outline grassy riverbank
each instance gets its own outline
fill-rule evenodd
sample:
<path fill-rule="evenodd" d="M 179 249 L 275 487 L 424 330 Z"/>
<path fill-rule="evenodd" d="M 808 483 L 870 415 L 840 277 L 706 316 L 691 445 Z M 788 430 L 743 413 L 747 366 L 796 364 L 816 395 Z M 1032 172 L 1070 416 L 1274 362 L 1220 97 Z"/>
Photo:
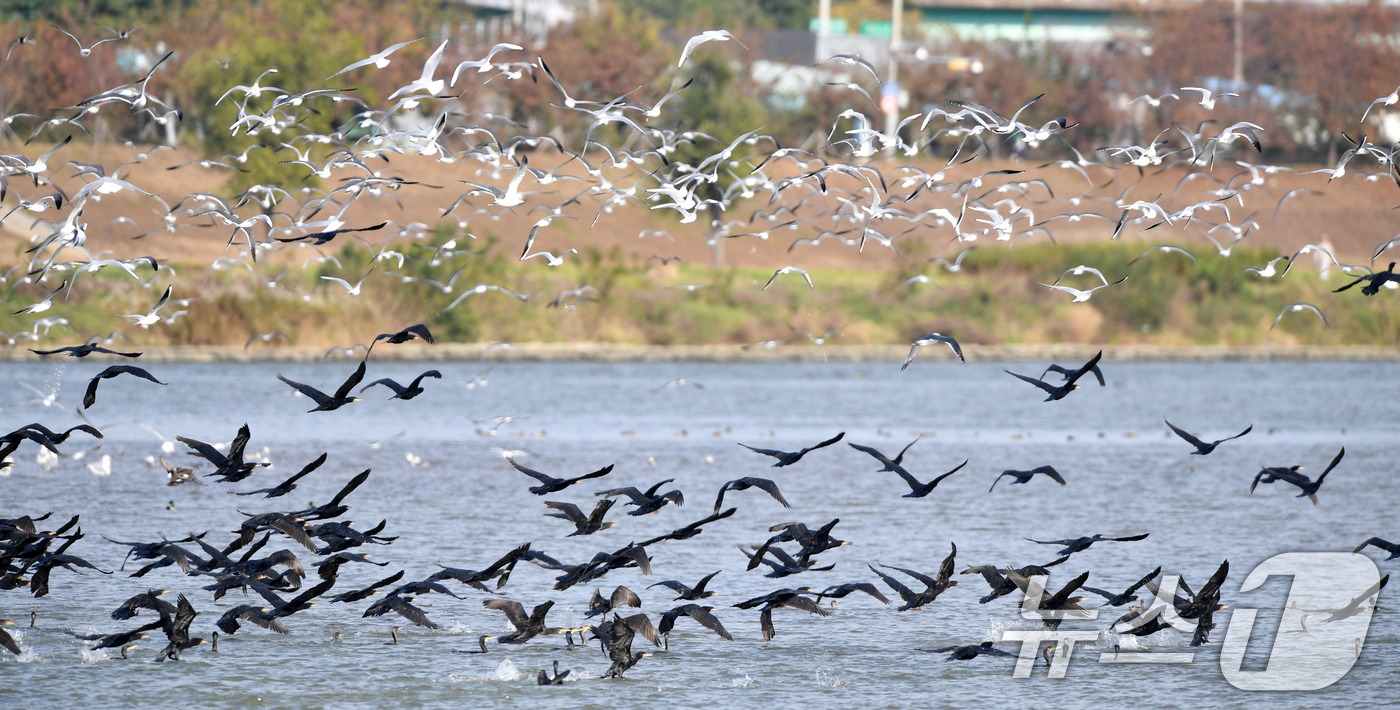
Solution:
<path fill-rule="evenodd" d="M 1286 279 L 1236 275 L 1278 254 L 1262 249 L 1236 249 L 1230 258 L 1198 252 L 1198 264 L 1179 254 L 1152 254 L 1129 266 L 1147 245 L 1118 243 L 1007 246 L 992 242 L 968 254 L 958 274 L 922 261 L 905 260 L 889 271 L 812 270 L 813 290 L 796 274 L 779 277 L 767 291 L 761 289 L 773 272 L 751 268 L 710 269 L 678 264 L 662 267 L 628 260 L 616 252 L 587 251 L 579 261 L 552 269 L 533 263 L 522 264 L 489 249 L 432 265 L 430 244 L 412 245 L 402 268 L 393 260 L 381 261 L 357 298 L 321 275 L 357 280 L 371 268 L 369 252 L 350 246 L 335 254 L 339 261 L 306 269 L 259 266 L 260 276 L 243 269 L 207 274 L 202 266 L 175 264 L 176 277 L 163 274 L 149 290 L 114 269 L 79 279 L 72 300 L 57 299 L 45 315 L 66 318 L 73 329 L 64 342 L 107 332 L 111 314 L 146 312 L 168 282 L 175 284 L 175 298 L 199 298 L 187 306 L 170 305 L 163 314 L 189 310 L 171 325 L 121 329 L 133 344 L 242 346 L 251 334 L 277 330 L 287 334 L 272 344 L 311 347 L 352 344 L 409 323 L 426 322 L 443 341 L 691 345 L 742 344 L 785 339 L 806 340 L 794 328 L 817 334 L 841 327 L 830 343 L 850 345 L 901 344 L 932 330 L 953 335 L 968 345 L 1094 343 L 1174 347 L 1292 345 L 1393 346 L 1400 342 L 1400 303 L 1394 290 L 1367 298 L 1356 289 L 1339 294 L 1330 292 L 1350 279 L 1336 270 L 1324 281 L 1310 263 L 1301 263 Z M 1041 287 L 1078 263 L 1096 266 L 1112 280 L 1128 275 L 1126 283 L 1096 292 L 1089 303 L 1071 303 L 1069 295 Z M 493 291 L 467 297 L 456 309 L 442 313 L 448 304 L 481 282 L 531 294 L 527 303 Z M 1316 304 L 1327 316 L 1330 328 L 1309 312 L 1291 313 L 1269 330 L 1281 307 L 1300 301 Z M 548 306 L 562 289 L 595 287 L 594 300 L 569 298 L 559 307 Z M 30 331 L 35 316 L 0 316 L 0 331 Z M 446 283 L 461 268 L 450 293 L 420 281 L 406 283 L 383 272 Z M 15 292 L 7 313 L 35 300 L 32 285 Z M 1067 277 L 1066 283 L 1087 288 L 1093 276 Z M 922 272 L 934 283 L 903 285 Z"/>

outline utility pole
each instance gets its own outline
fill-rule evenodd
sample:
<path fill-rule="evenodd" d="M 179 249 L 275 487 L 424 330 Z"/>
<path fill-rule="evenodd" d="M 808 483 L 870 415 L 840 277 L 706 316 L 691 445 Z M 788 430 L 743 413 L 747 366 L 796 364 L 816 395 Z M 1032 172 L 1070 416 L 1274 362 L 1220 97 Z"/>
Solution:
<path fill-rule="evenodd" d="M 819 5 L 817 35 L 814 49 L 815 55 L 814 62 L 821 62 L 828 58 L 828 44 L 827 39 L 830 35 L 830 20 L 831 0 L 820 0 Z"/>
<path fill-rule="evenodd" d="M 902 43 L 902 30 L 903 0 L 892 0 L 891 37 L 888 68 L 885 87 L 882 87 L 882 107 L 885 113 L 886 125 L 885 133 L 893 146 L 899 118 L 898 61 Z M 893 99 L 887 98 L 889 92 L 893 92 Z"/>
<path fill-rule="evenodd" d="M 1243 18 L 1244 0 L 1234 0 L 1234 68 L 1233 75 L 1234 89 L 1239 90 L 1244 82 L 1244 51 Z"/>

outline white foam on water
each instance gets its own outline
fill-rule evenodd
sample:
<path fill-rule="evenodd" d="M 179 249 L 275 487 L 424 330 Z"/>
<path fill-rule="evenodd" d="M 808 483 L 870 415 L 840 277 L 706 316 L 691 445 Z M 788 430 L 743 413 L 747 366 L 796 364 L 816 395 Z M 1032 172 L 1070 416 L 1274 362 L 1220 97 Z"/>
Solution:
<path fill-rule="evenodd" d="M 818 669 L 815 676 L 817 685 L 821 687 L 830 688 L 843 688 L 848 687 L 846 682 L 831 672 Z"/>
<path fill-rule="evenodd" d="M 494 673 L 497 680 L 508 682 L 521 680 L 525 676 L 516 666 L 511 659 L 507 658 L 502 661 L 496 668 Z"/>

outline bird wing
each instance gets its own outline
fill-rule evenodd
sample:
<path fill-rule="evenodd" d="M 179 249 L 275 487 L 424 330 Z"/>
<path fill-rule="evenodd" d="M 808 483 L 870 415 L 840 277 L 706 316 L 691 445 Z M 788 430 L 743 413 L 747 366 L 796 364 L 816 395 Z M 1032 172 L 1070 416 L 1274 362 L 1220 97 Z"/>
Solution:
<path fill-rule="evenodd" d="M 602 469 L 570 479 L 566 479 L 568 486 L 578 482 L 589 479 L 598 478 L 606 475 L 612 471 L 615 465 L 608 465 Z"/>
<path fill-rule="evenodd" d="M 786 508 L 792 507 L 785 499 L 774 481 L 767 479 L 750 477 L 743 480 L 749 485 L 760 489 L 766 492 L 778 502 Z"/>
<path fill-rule="evenodd" d="M 98 387 L 102 379 L 104 379 L 105 373 L 96 376 L 91 379 L 88 384 L 83 399 L 83 405 L 85 409 L 90 408 L 95 402 Z"/>
<path fill-rule="evenodd" d="M 1202 441 L 1191 434 L 1172 424 L 1168 421 L 1164 419 L 1168 426 L 1180 437 L 1189 443 L 1199 448 L 1207 445 Z"/>
<path fill-rule="evenodd" d="M 1387 574 L 1354 599 L 1347 604 L 1346 608 L 1357 608 L 1362 603 L 1377 593 L 1387 585 L 1390 574 Z"/>
<path fill-rule="evenodd" d="M 577 525 L 582 525 L 588 523 L 588 516 L 585 516 L 579 507 L 573 503 L 556 501 L 545 501 L 546 507 L 554 510 L 561 511 L 557 514 L 550 514 L 554 517 L 562 517 Z"/>
<path fill-rule="evenodd" d="M 950 543 L 952 547 L 949 555 L 942 562 L 937 578 L 938 586 L 947 586 L 953 572 L 956 554 L 956 547 L 955 543 Z"/>
<path fill-rule="evenodd" d="M 717 617 L 704 607 L 696 605 L 686 605 L 687 608 L 681 613 L 691 618 L 706 628 L 713 631 L 722 638 L 726 640 L 733 640 L 732 635 L 725 628 Z"/>
<path fill-rule="evenodd" d="M 279 373 L 276 378 L 315 401 L 318 405 L 322 405 L 330 401 L 330 397 L 313 387 L 287 379 Z"/>
<path fill-rule="evenodd" d="M 737 445 L 739 445 L 757 453 L 777 458 L 781 458 L 787 455 L 789 452 L 767 449 L 756 448 L 740 443 Z"/>
<path fill-rule="evenodd" d="M 1191 596 L 1197 600 L 1201 599 L 1210 598 L 1218 595 L 1220 587 L 1227 576 L 1229 571 L 1229 563 L 1226 559 L 1208 580 L 1199 592 Z M 1181 587 L 1186 588 L 1184 580 L 1182 580 Z"/>
<path fill-rule="evenodd" d="M 615 503 L 614 499 L 599 500 L 594 509 L 588 517 L 587 522 L 600 526 L 607 513 Z"/>
<path fill-rule="evenodd" d="M 866 593 L 874 598 L 884 604 L 890 604 L 889 600 L 872 584 L 868 582 L 861 582 L 849 585 L 852 589 Z"/>
<path fill-rule="evenodd" d="M 1104 538 L 1111 541 L 1127 542 L 1130 541 L 1138 541 L 1147 538 L 1150 533 L 1144 533 L 1144 534 L 1132 536 L 1115 538 Z"/>
<path fill-rule="evenodd" d="M 966 460 L 953 469 L 935 478 L 930 484 L 930 488 L 936 487 L 941 481 L 957 472 L 967 465 L 970 459 L 966 459 Z"/>
<path fill-rule="evenodd" d="M 204 442 L 181 436 L 176 436 L 177 440 L 195 450 L 196 454 L 212 463 L 217 467 L 224 467 L 228 462 L 225 456 L 211 445 Z"/>
<path fill-rule="evenodd" d="M 385 599 L 391 609 L 403 617 L 416 625 L 432 629 L 438 628 L 437 624 L 431 621 L 423 610 L 413 605 L 401 597 L 392 596 Z"/>
<path fill-rule="evenodd" d="M 870 569 L 906 602 L 911 600 L 916 596 L 914 592 L 894 578 L 870 566 Z"/>
<path fill-rule="evenodd" d="M 1021 380 L 1034 385 L 1046 392 L 1048 394 L 1053 394 L 1058 388 L 1054 386 L 1035 378 L 1004 370 L 1006 372 Z"/>
<path fill-rule="evenodd" d="M 162 296 L 151 310 L 149 313 L 153 315 L 157 313 L 168 303 L 173 291 L 173 284 L 172 286 L 168 286 Z"/>
<path fill-rule="evenodd" d="M 1032 473 L 1041 473 L 1046 475 L 1056 481 L 1061 485 L 1067 484 L 1061 475 L 1052 466 L 1046 465 L 1032 469 Z"/>
<path fill-rule="evenodd" d="M 894 468 L 897 464 L 881 452 L 872 447 L 853 443 L 847 443 L 850 447 L 867 454 L 879 461 L 887 467 Z M 903 451 L 899 457 L 902 458 Z"/>
<path fill-rule="evenodd" d="M 1345 449 L 1343 446 L 1339 452 L 1329 464 L 1322 474 L 1311 484 L 1314 491 L 1321 486 L 1323 480 L 1341 461 L 1345 454 Z"/>
<path fill-rule="evenodd" d="M 774 606 L 785 606 L 805 611 L 821 616 L 831 616 L 831 612 L 823 608 L 814 601 L 799 594 L 786 595 L 779 601 L 774 602 Z"/>
<path fill-rule="evenodd" d="M 1067 602 L 1070 596 L 1082 586 L 1088 580 L 1089 572 L 1086 571 L 1074 579 L 1054 595 L 1041 603 L 1042 608 L 1055 608 L 1061 606 Z"/>
<path fill-rule="evenodd" d="M 821 442 L 813 446 L 802 449 L 801 454 L 804 455 L 812 451 L 835 444 L 841 440 L 844 436 L 844 432 L 840 432 L 835 436 L 827 440 Z"/>
<path fill-rule="evenodd" d="M 442 377 L 441 373 L 436 370 L 429 370 L 417 376 L 410 385 L 410 387 L 415 389 L 419 387 L 423 379 L 426 378 L 441 379 Z"/>
<path fill-rule="evenodd" d="M 518 602 L 505 599 L 490 599 L 482 601 L 485 608 L 503 612 L 512 626 L 518 629 L 524 628 L 529 623 L 529 618 L 525 613 L 523 606 Z"/>
<path fill-rule="evenodd" d="M 271 520 L 268 525 L 283 533 L 305 547 L 312 552 L 318 552 L 315 542 L 308 534 L 304 525 L 288 516 L 280 516 Z"/>
<path fill-rule="evenodd" d="M 334 398 L 338 400 L 344 399 L 364 378 L 366 369 L 366 361 L 362 360 L 356 370 L 338 389 L 335 393 Z"/>
<path fill-rule="evenodd" d="M 635 504 L 639 505 L 647 502 L 651 499 L 635 487 L 624 487 L 622 488 L 610 489 L 601 491 L 597 491 L 594 495 L 609 497 L 624 495 L 628 497 Z"/>
<path fill-rule="evenodd" d="M 433 336 L 425 324 L 415 324 L 404 329 L 401 333 L 410 333 L 430 344 L 434 344 L 436 342 Z"/>
<path fill-rule="evenodd" d="M 1353 554 L 1359 553 L 1363 549 L 1368 546 L 1373 546 L 1391 553 L 1396 549 L 1400 549 L 1400 545 L 1395 544 L 1378 537 L 1371 537 L 1359 545 L 1353 550 Z"/>
<path fill-rule="evenodd" d="M 902 373 L 916 357 L 921 347 L 918 343 L 912 343 L 911 348 L 901 368 Z"/>
<path fill-rule="evenodd" d="M 366 469 L 350 480 L 336 495 L 330 502 L 328 506 L 333 508 L 339 506 L 345 497 L 347 496 L 367 480 L 371 470 Z"/>
<path fill-rule="evenodd" d="M 300 471 L 283 482 L 277 488 L 286 487 L 318 469 L 322 465 L 327 461 L 328 453 L 322 453 L 319 457 L 304 467 Z"/>
<path fill-rule="evenodd" d="M 610 598 L 610 603 L 613 608 L 625 606 L 640 608 L 642 603 L 638 595 L 627 587 L 623 586 L 618 586 L 613 592 Z"/>
<path fill-rule="evenodd" d="M 656 628 L 648 617 L 644 614 L 638 614 L 623 618 L 623 622 L 635 633 L 642 635 L 642 637 L 657 646 L 661 645 L 660 638 Z"/>
<path fill-rule="evenodd" d="M 1078 541 L 1077 539 L 1070 539 L 1047 541 L 1036 540 L 1028 537 L 1023 537 L 1023 539 L 1039 544 L 1062 546 L 1070 545 Z"/>
<path fill-rule="evenodd" d="M 563 479 L 556 479 L 541 472 L 522 466 L 510 457 L 506 457 L 507 462 L 517 470 L 547 485 L 558 482 Z"/>
<path fill-rule="evenodd" d="M 246 607 L 244 611 L 237 617 L 247 621 L 263 628 L 272 631 L 281 635 L 289 635 L 291 632 L 277 621 L 275 617 L 271 617 L 265 616 L 263 612 L 257 608 L 251 607 Z"/>
<path fill-rule="evenodd" d="M 1096 368 L 1102 356 L 1102 351 L 1099 351 L 1094 357 L 1078 370 L 1067 378 L 1064 386 L 1071 386 L 1081 377 L 1090 371 Z"/>
<path fill-rule="evenodd" d="M 1133 595 L 1137 590 L 1145 585 L 1155 578 L 1162 571 L 1160 566 L 1128 588 L 1123 592 L 1124 596 Z"/>
<path fill-rule="evenodd" d="M 401 395 L 407 391 L 407 388 L 390 378 L 382 378 L 360 388 L 360 394 L 376 385 L 383 385 L 395 392 L 396 395 Z"/>

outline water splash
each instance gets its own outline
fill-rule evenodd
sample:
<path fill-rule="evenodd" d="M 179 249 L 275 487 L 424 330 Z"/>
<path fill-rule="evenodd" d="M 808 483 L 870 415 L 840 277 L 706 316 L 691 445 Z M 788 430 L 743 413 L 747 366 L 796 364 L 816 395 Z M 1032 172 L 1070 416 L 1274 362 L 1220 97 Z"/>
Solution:
<path fill-rule="evenodd" d="M 507 658 L 498 665 L 494 672 L 496 679 L 505 682 L 509 682 L 521 680 L 525 676 L 516 666 L 511 659 Z"/>
<path fill-rule="evenodd" d="M 111 661 L 106 649 L 91 650 L 84 648 L 79 651 L 82 663 L 94 663 Z"/>
<path fill-rule="evenodd" d="M 735 678 L 731 680 L 731 687 L 736 688 L 743 688 L 750 687 L 756 684 L 758 682 L 746 673 L 743 678 Z"/>
<path fill-rule="evenodd" d="M 831 672 L 818 669 L 815 676 L 817 685 L 826 688 L 843 688 L 848 687 L 846 682 Z"/>

